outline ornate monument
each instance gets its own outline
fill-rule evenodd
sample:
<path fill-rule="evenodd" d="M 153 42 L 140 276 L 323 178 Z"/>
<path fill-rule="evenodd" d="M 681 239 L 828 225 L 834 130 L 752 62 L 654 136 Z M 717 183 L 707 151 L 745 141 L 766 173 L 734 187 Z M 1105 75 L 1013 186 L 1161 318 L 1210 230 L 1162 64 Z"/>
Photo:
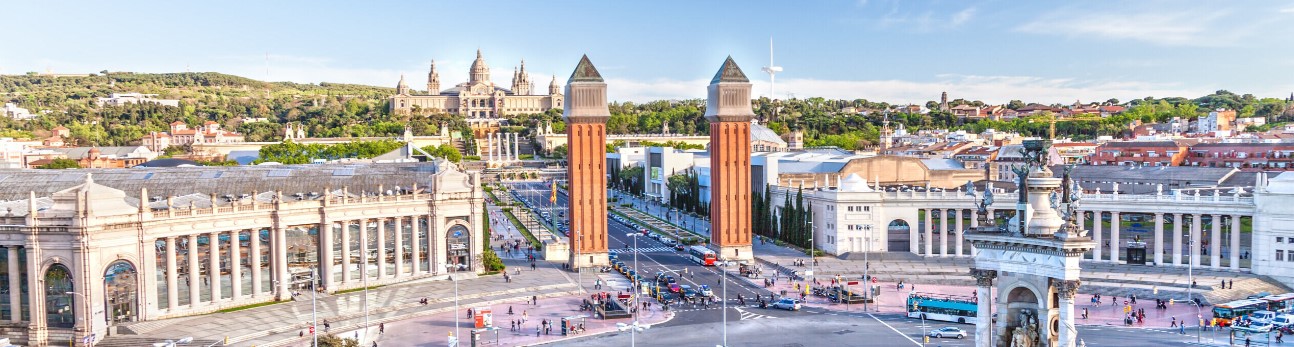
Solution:
<path fill-rule="evenodd" d="M 1074 296 L 1079 286 L 1079 261 L 1084 253 L 1094 248 L 1095 244 L 1080 227 L 1082 214 L 1077 212 L 1080 195 L 1066 168 L 1062 178 L 1055 178 L 1048 167 L 1046 155 L 1049 144 L 1047 140 L 1029 140 L 1024 143 L 1025 165 L 1013 168 L 1019 177 L 1017 182 L 1018 203 L 1015 216 L 1003 228 L 982 221 L 979 227 L 973 228 L 965 235 L 975 248 L 975 263 L 970 274 L 977 279 L 978 315 L 976 325 L 976 347 L 995 347 L 1075 346 L 1076 332 L 1074 325 Z M 978 207 L 983 211 L 993 200 L 991 189 L 987 189 Z M 992 318 L 995 311 L 1001 317 L 994 323 Z"/>

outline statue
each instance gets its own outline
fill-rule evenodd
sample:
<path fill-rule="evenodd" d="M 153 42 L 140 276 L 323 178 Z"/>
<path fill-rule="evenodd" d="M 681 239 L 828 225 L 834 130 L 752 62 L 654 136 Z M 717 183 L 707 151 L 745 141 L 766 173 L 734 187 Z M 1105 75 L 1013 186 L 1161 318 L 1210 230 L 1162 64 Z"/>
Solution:
<path fill-rule="evenodd" d="M 1156 184 L 1156 194 L 1157 196 L 1162 195 L 1162 188 L 1163 188 L 1162 184 Z"/>
<path fill-rule="evenodd" d="M 1025 310 L 1021 310 L 1019 316 L 1019 325 L 1012 330 L 1010 347 L 1031 347 L 1036 346 L 1039 336 L 1038 325 L 1038 321 L 1030 311 Z"/>

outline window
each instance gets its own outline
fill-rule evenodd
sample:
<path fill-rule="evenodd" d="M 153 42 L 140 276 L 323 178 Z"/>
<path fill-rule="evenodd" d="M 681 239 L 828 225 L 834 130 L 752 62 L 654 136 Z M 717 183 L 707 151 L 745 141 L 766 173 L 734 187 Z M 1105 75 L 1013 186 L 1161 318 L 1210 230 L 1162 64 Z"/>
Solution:
<path fill-rule="evenodd" d="M 1276 237 L 1276 243 L 1283 243 L 1284 241 L 1284 237 Z"/>
<path fill-rule="evenodd" d="M 863 211 L 866 212 L 870 211 L 870 206 L 863 206 Z"/>
<path fill-rule="evenodd" d="M 1284 251 L 1282 250 L 1276 250 L 1275 253 L 1275 260 L 1278 261 L 1284 261 Z"/>

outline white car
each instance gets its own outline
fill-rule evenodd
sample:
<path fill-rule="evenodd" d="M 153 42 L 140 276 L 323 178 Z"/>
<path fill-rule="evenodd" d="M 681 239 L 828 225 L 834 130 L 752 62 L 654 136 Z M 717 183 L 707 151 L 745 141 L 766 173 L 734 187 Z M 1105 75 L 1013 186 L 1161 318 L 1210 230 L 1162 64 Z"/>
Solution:
<path fill-rule="evenodd" d="M 706 297 L 710 297 L 714 296 L 713 292 L 709 286 L 707 285 L 701 285 L 700 287 L 700 291 L 701 295 Z"/>
<path fill-rule="evenodd" d="M 1253 321 L 1257 323 L 1270 323 L 1276 316 L 1276 312 L 1271 311 L 1262 310 L 1264 311 L 1256 311 L 1250 314 L 1249 318 Z"/>
<path fill-rule="evenodd" d="M 927 336 L 938 338 L 942 338 L 947 337 L 951 338 L 962 339 L 966 337 L 967 333 L 963 329 L 956 327 L 944 327 L 929 332 Z"/>
<path fill-rule="evenodd" d="M 1277 316 L 1271 320 L 1271 324 L 1277 327 L 1283 328 L 1289 326 L 1294 325 L 1294 315 L 1285 314 Z"/>
<path fill-rule="evenodd" d="M 789 310 L 793 311 L 797 311 L 801 309 L 801 304 L 792 299 L 788 298 L 784 298 L 770 305 L 774 308 Z"/>

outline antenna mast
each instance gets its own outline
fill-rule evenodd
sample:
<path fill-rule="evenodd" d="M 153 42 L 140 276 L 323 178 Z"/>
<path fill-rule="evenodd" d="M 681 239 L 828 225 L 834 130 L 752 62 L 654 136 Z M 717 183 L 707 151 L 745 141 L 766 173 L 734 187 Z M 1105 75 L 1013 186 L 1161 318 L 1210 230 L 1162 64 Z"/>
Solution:
<path fill-rule="evenodd" d="M 770 77 L 770 92 L 769 97 L 772 101 L 775 97 L 775 74 L 783 71 L 783 68 L 774 64 L 773 47 L 773 40 L 770 36 L 770 61 L 769 65 L 762 68 L 762 71 L 768 73 Z"/>

